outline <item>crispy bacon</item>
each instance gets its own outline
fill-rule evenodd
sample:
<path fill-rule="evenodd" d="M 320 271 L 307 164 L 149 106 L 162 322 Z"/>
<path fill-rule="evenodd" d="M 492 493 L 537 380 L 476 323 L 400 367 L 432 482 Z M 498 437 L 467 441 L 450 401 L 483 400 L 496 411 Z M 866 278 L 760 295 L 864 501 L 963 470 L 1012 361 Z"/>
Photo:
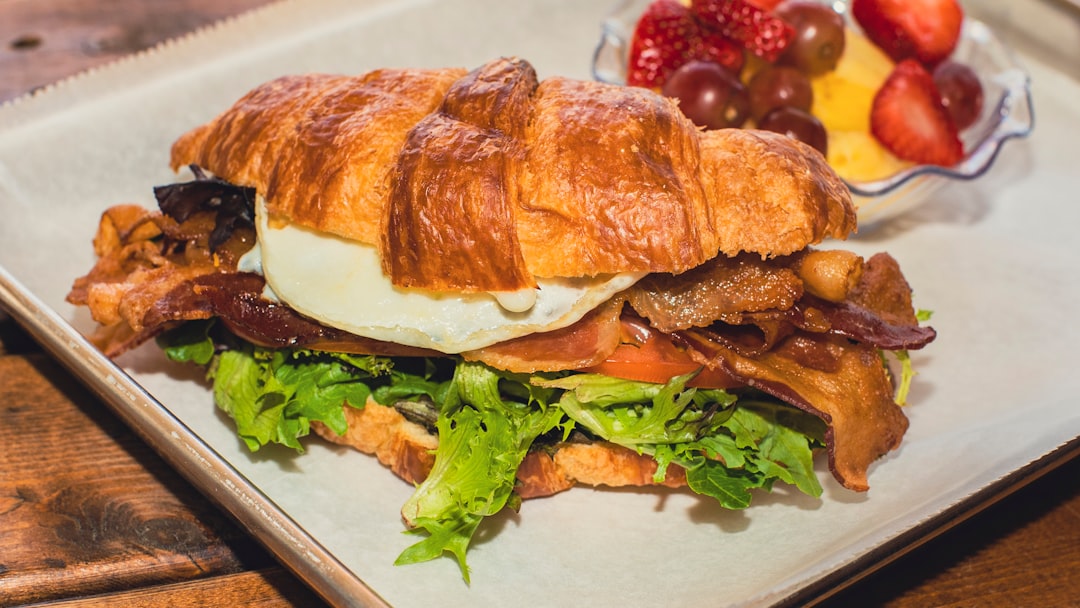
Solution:
<path fill-rule="evenodd" d="M 680 275 L 655 274 L 649 276 L 625 292 L 628 303 L 654 327 L 670 334 L 697 327 L 707 332 L 718 321 L 725 326 L 755 326 L 761 333 L 726 330 L 728 345 L 747 355 L 765 353 L 796 330 L 818 333 L 834 333 L 885 350 L 918 349 L 931 342 L 937 334 L 932 328 L 919 326 L 912 307 L 910 289 L 893 257 L 879 252 L 865 263 L 857 281 L 843 300 L 834 302 L 804 292 L 802 282 L 795 270 L 806 256 L 800 255 L 765 261 L 749 256 L 716 259 L 699 268 Z"/>
<path fill-rule="evenodd" d="M 147 310 L 143 320 L 144 327 L 163 327 L 173 322 L 215 317 L 220 319 L 234 335 L 258 345 L 274 348 L 294 347 L 341 352 L 390 356 L 438 356 L 437 352 L 363 337 L 323 325 L 301 315 L 287 306 L 262 297 L 266 281 L 260 275 L 241 272 L 219 272 L 196 277 L 177 286 Z"/>
<path fill-rule="evenodd" d="M 830 469 L 839 482 L 850 490 L 863 491 L 868 490 L 867 471 L 873 461 L 898 446 L 909 424 L 905 414 L 892 398 L 892 386 L 877 351 L 869 345 L 852 342 L 834 334 L 801 333 L 790 336 L 769 352 L 753 357 L 747 357 L 717 341 L 696 332 L 679 334 L 703 364 L 719 365 L 746 384 L 820 417 L 827 423 L 826 441 Z"/>
<path fill-rule="evenodd" d="M 171 292 L 197 277 L 235 268 L 237 259 L 254 244 L 254 230 L 237 228 L 212 254 L 209 249 L 209 239 L 216 222 L 214 214 L 205 212 L 194 213 L 182 222 L 160 213 L 150 211 L 134 205 L 121 205 L 109 209 L 102 215 L 94 242 L 98 261 L 88 274 L 75 280 L 67 299 L 70 303 L 88 306 L 92 316 L 101 326 L 91 339 L 107 356 L 117 356 L 157 335 L 164 328 L 159 324 L 145 325 L 146 312 Z"/>
<path fill-rule="evenodd" d="M 698 363 L 814 414 L 826 421 L 830 468 L 837 479 L 849 489 L 866 490 L 866 470 L 875 459 L 897 446 L 909 423 L 892 398 L 892 385 L 877 349 L 917 349 L 935 339 L 934 329 L 919 326 L 911 304 L 910 289 L 894 259 L 883 253 L 864 262 L 832 255 L 814 256 L 815 269 L 808 269 L 810 256 L 801 254 L 765 261 L 748 256 L 722 258 L 681 275 L 653 275 L 564 329 L 514 339 L 462 355 L 510 371 L 585 369 L 605 361 L 621 343 L 621 314 L 639 313 Z M 237 271 L 237 260 L 254 242 L 253 231 L 236 221 L 223 230 L 213 211 L 192 208 L 180 219 L 130 206 L 117 206 L 103 214 L 95 242 L 98 264 L 84 277 L 77 279 L 68 297 L 71 303 L 88 305 L 102 327 L 94 339 L 107 355 L 116 356 L 184 320 L 216 318 L 238 337 L 268 347 L 296 347 L 393 356 L 440 356 L 435 352 L 365 338 L 325 326 L 265 297 L 262 276 Z M 210 251 L 210 238 L 217 230 L 214 251 Z M 839 282 L 827 278 L 843 273 Z"/>
<path fill-rule="evenodd" d="M 649 319 L 651 326 L 665 332 L 708 326 L 725 315 L 774 310 L 788 310 L 803 296 L 803 283 L 793 270 L 773 260 L 767 261 L 751 254 L 742 254 L 732 258 L 721 256 L 679 275 L 660 273 L 648 275 L 626 292 L 629 303 L 639 314 Z"/>
<path fill-rule="evenodd" d="M 480 361 L 497 368 L 515 372 L 531 372 L 549 370 L 583 369 L 602 362 L 619 346 L 621 333 L 619 319 L 623 304 L 622 298 L 615 298 L 595 309 L 579 321 L 565 328 L 524 336 L 474 351 L 463 353 L 464 359 Z"/>
<path fill-rule="evenodd" d="M 839 334 L 880 349 L 887 350 L 919 349 L 927 345 L 937 336 L 934 328 L 890 322 L 885 315 L 851 302 L 835 304 L 823 301 L 808 301 L 806 305 L 822 311 L 829 324 L 831 333 Z"/>

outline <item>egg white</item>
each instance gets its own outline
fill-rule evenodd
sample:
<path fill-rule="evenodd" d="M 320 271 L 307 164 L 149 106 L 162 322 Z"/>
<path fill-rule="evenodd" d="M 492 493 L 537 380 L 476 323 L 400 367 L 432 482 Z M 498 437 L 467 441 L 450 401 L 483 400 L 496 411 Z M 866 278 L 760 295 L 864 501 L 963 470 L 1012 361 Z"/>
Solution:
<path fill-rule="evenodd" d="M 646 273 L 622 273 L 591 278 L 538 279 L 539 288 L 533 293 L 474 293 L 442 292 L 396 287 L 382 271 L 377 247 L 288 223 L 271 222 L 261 197 L 256 206 L 258 244 L 243 261 L 240 269 L 261 270 L 272 296 L 301 313 L 326 325 L 370 338 L 450 353 L 473 350 L 532 333 L 548 331 L 568 326 L 602 303 L 640 279 Z"/>

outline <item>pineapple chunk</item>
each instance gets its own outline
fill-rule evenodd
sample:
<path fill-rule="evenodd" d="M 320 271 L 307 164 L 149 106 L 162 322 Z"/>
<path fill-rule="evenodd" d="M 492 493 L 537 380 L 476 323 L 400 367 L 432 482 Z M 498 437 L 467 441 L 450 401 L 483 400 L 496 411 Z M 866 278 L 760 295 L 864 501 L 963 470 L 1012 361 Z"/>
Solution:
<path fill-rule="evenodd" d="M 835 70 L 812 80 L 814 98 L 812 112 L 824 125 L 828 134 L 828 162 L 840 176 L 850 181 L 871 181 L 887 177 L 910 165 L 897 158 L 882 146 L 870 132 L 870 114 L 875 95 L 894 68 L 892 60 L 864 36 L 849 29 L 846 36 L 845 51 Z"/>
<path fill-rule="evenodd" d="M 872 181 L 887 177 L 911 165 L 897 158 L 887 150 L 867 131 L 847 131 L 829 130 L 828 135 L 828 148 L 827 161 L 839 176 L 849 181 Z"/>
<path fill-rule="evenodd" d="M 876 90 L 888 76 L 894 67 L 893 61 L 881 50 L 860 33 L 847 29 L 845 39 L 845 51 L 833 73 L 844 79 L 868 88 Z"/>
<path fill-rule="evenodd" d="M 820 119 L 827 131 L 860 131 L 869 132 L 869 122 L 870 112 L 875 94 L 892 70 L 894 64 L 883 52 L 861 35 L 849 30 L 846 37 L 845 51 L 835 70 L 812 80 L 814 100 L 811 112 Z"/>

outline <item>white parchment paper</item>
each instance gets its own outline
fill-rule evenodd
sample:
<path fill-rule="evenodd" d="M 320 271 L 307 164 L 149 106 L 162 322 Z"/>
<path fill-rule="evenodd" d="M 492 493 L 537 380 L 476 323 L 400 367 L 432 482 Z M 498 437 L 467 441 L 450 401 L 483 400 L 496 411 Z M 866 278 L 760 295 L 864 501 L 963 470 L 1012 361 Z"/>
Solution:
<path fill-rule="evenodd" d="M 598 606 L 768 604 L 853 561 L 1080 435 L 1080 375 L 1074 371 L 1073 353 L 1080 338 L 1080 251 L 1075 240 L 1080 218 L 1080 162 L 1077 155 L 1080 84 L 1035 57 L 1025 57 L 1034 81 L 1036 128 L 1032 138 L 1008 144 L 991 173 L 977 182 L 949 185 L 918 210 L 845 245 L 864 254 L 886 249 L 901 261 L 920 307 L 933 310 L 939 340 L 913 357 L 919 373 L 906 410 L 913 423 L 901 449 L 874 465 L 867 494 L 853 494 L 837 486 L 819 465 L 827 491 L 820 501 L 779 490 L 743 512 L 727 512 L 686 492 L 573 490 L 486 521 L 471 549 L 472 586 L 465 586 L 451 558 L 401 568 L 392 561 L 414 539 L 403 534 L 398 512 L 411 490 L 367 456 L 314 441 L 300 458 L 274 449 L 252 456 L 216 412 L 198 371 L 166 363 L 152 345 L 125 356 L 119 362 L 142 386 L 360 578 L 395 606 Z M 83 332 L 92 326 L 87 314 L 62 301 L 72 281 L 94 263 L 90 243 L 101 210 L 126 201 L 153 206 L 152 186 L 175 179 L 167 165 L 169 146 L 178 135 L 215 115 L 254 85 L 280 74 L 309 71 L 356 73 L 384 66 L 476 66 L 498 55 L 517 55 L 532 61 L 541 77 L 557 74 L 586 78 L 608 1 L 406 0 L 317 0 L 279 4 L 0 109 L 0 263 L 29 291 Z"/>

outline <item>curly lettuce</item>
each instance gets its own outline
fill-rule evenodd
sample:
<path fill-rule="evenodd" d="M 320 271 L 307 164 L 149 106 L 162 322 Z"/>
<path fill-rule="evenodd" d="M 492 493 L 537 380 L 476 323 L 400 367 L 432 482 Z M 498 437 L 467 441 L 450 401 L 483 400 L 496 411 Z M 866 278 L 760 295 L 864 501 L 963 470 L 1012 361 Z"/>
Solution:
<path fill-rule="evenodd" d="M 187 323 L 157 340 L 171 360 L 209 364 L 208 377 L 213 380 L 214 403 L 234 420 L 238 434 L 252 452 L 269 443 L 278 443 L 303 452 L 301 438 L 309 434 L 313 420 L 321 422 L 338 434 L 343 434 L 348 427 L 342 406 L 362 407 L 371 393 L 371 386 L 382 376 L 390 376 L 393 364 L 389 358 L 305 350 L 267 349 L 244 344 L 215 354 L 215 345 L 209 334 L 211 322 Z"/>
<path fill-rule="evenodd" d="M 595 374 L 577 374 L 552 381 L 536 380 L 543 386 L 566 389 L 557 405 L 573 420 L 603 439 L 653 456 L 658 464 L 655 481 L 662 481 L 670 464 L 675 463 L 687 470 L 687 485 L 697 493 L 715 498 L 726 508 L 741 509 L 750 506 L 752 489 L 770 489 L 777 479 L 792 484 L 810 496 L 820 496 L 822 489 L 813 470 L 813 449 L 824 445 L 824 423 L 816 417 L 791 407 L 766 401 L 739 400 L 727 391 L 715 389 L 705 390 L 685 387 L 694 374 L 675 377 L 664 385 L 623 380 Z"/>
<path fill-rule="evenodd" d="M 465 580 L 470 581 L 465 557 L 468 544 L 483 518 L 499 512 L 507 503 L 513 493 L 517 470 L 533 442 L 538 436 L 554 428 L 561 421 L 561 412 L 547 403 L 546 396 L 522 386 L 519 391 L 500 390 L 500 385 L 522 382 L 479 363 L 462 362 L 457 365 L 449 390 L 441 407 L 437 427 L 439 442 L 432 470 L 403 507 L 402 512 L 414 532 L 428 532 L 428 537 L 406 549 L 396 560 L 397 565 L 431 560 L 448 551 L 457 558 Z M 522 400 L 515 398 L 514 392 L 528 396 Z"/>
<path fill-rule="evenodd" d="M 320 422 L 339 434 L 347 430 L 343 407 L 363 407 L 369 397 L 388 407 L 405 402 L 433 404 L 438 442 L 433 469 L 401 509 L 412 533 L 425 536 L 399 554 L 396 564 L 418 563 L 449 554 L 455 558 L 467 583 L 470 579 L 466 556 L 470 541 L 485 517 L 520 503 L 514 492 L 517 470 L 538 437 L 554 432 L 565 439 L 572 430 L 650 455 L 657 463 L 656 481 L 662 481 L 672 463 L 685 469 L 689 488 L 734 510 L 749 507 L 754 489 L 770 490 L 776 481 L 787 483 L 816 498 L 822 491 L 813 469 L 813 450 L 822 446 L 825 426 L 819 418 L 751 391 L 734 392 L 686 387 L 693 373 L 659 384 L 623 380 L 597 374 L 573 373 L 549 375 L 514 374 L 454 358 L 397 358 L 343 354 L 301 349 L 270 349 L 253 346 L 215 328 L 213 322 L 188 322 L 157 340 L 170 358 L 206 366 L 217 405 L 234 420 L 238 435 L 252 451 L 275 442 L 303 452 L 301 439 L 309 434 L 312 422 Z"/>

